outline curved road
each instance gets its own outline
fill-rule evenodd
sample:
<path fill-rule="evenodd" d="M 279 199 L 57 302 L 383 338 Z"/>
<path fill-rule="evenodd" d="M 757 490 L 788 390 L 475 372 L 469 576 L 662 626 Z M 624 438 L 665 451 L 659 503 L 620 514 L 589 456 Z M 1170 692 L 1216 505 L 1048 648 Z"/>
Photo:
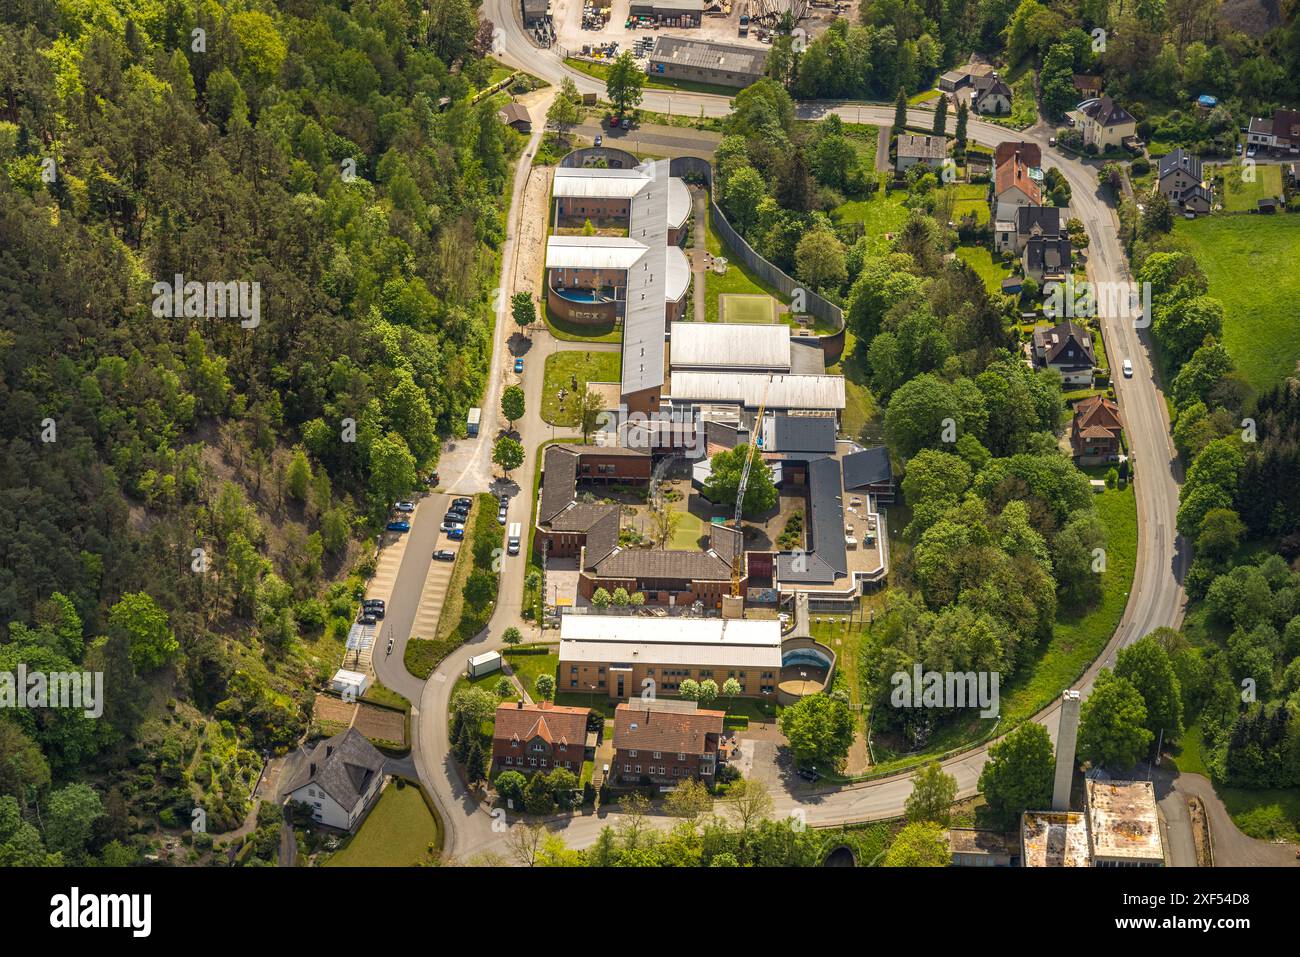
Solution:
<path fill-rule="evenodd" d="M 1104 651 L 1074 686 L 1087 694 L 1100 668 L 1112 664 L 1116 651 L 1160 626 L 1180 626 L 1186 600 L 1180 583 L 1190 557 L 1175 529 L 1180 473 L 1171 442 L 1168 415 L 1152 363 L 1147 332 L 1131 321 L 1103 318 L 1103 333 L 1113 369 L 1126 357 L 1133 361 L 1134 378 L 1114 380 L 1134 463 L 1139 535 L 1134 587 L 1120 624 Z M 405 673 L 400 652 L 407 638 L 400 625 L 409 601 L 412 617 L 430 550 L 409 548 L 392 601 L 399 646 L 389 660 L 376 656 L 379 679 L 412 701 L 413 756 L 421 779 L 437 801 L 447 829 L 446 852 L 454 859 L 505 853 L 504 834 L 462 784 L 447 752 L 446 708 L 464 656 L 500 645 L 492 636 L 517 619 L 526 556 L 508 559 L 502 569 L 501 602 L 487 631 L 442 664 L 424 684 Z M 450 448 L 443 458 L 444 484 L 457 494 L 481 490 L 491 477 L 490 446 L 498 428 L 497 409 L 505 358 L 511 346 L 504 306 L 514 288 L 515 245 L 524 184 L 543 129 L 544 104 L 533 109 L 537 127 L 519 164 L 507 229 L 496 340 L 480 439 Z M 1083 222 L 1090 238 L 1088 271 L 1094 283 L 1130 280 L 1113 210 L 1099 190 L 1095 166 L 1050 149 L 1046 143 L 1052 131 L 1043 125 L 1020 133 L 972 118 L 967 125 L 970 139 L 989 146 L 1015 137 L 1039 144 L 1072 185 L 1071 213 Z M 897 817 L 911 791 L 910 773 L 902 774 L 836 790 L 815 791 L 793 783 L 774 796 L 777 813 L 801 813 L 810 825 L 830 825 Z M 525 37 L 510 0 L 486 0 L 483 13 L 504 31 L 504 45 L 495 56 L 554 85 L 570 77 L 581 91 L 603 93 L 603 83 L 567 68 L 553 51 L 537 50 Z M 648 110 L 723 117 L 731 111 L 726 97 L 646 89 L 642 106 Z M 798 104 L 798 117 L 812 120 L 834 111 L 849 121 L 891 125 L 893 106 L 812 102 Z M 957 779 L 959 797 L 972 796 L 989 747 L 985 744 L 943 762 L 945 769 Z M 554 825 L 572 847 L 588 846 L 617 813 L 568 818 Z M 519 427 L 528 458 L 517 474 L 531 477 L 536 446 L 547 437 L 539 420 L 532 416 Z M 411 537 L 426 537 L 422 527 L 437 524 L 441 502 L 418 513 Z M 529 363 L 524 385 L 531 400 L 540 394 L 541 356 Z M 1034 716 L 1055 737 L 1057 704 Z M 529 522 L 527 495 L 512 508 L 511 521 Z M 924 127 L 931 126 L 931 112 L 911 109 L 908 122 Z M 414 598 L 404 593 L 413 584 Z"/>

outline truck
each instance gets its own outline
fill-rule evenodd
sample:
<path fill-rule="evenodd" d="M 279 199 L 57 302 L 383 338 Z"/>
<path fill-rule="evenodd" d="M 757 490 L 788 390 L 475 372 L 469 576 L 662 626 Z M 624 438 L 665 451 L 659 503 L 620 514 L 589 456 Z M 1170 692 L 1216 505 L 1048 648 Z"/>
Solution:
<path fill-rule="evenodd" d="M 467 665 L 468 674 L 470 678 L 476 678 L 489 673 L 500 670 L 502 666 L 502 657 L 499 652 L 493 651 L 468 658 Z"/>
<path fill-rule="evenodd" d="M 470 437 L 476 437 L 479 432 L 479 427 L 481 419 L 481 409 L 477 407 L 469 408 L 467 416 L 467 432 Z"/>
<path fill-rule="evenodd" d="M 509 555 L 515 555 L 519 553 L 521 542 L 521 523 L 516 522 L 510 524 L 508 531 L 507 542 L 507 550 Z"/>
<path fill-rule="evenodd" d="M 739 18 L 739 37 L 746 37 L 748 33 L 750 21 L 749 6 L 750 5 L 746 4 L 742 6 Z"/>

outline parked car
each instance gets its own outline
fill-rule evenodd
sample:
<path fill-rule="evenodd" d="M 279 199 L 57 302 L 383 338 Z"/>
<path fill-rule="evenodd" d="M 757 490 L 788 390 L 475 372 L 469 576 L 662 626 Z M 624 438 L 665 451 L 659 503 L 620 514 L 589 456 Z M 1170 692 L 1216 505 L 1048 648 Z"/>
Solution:
<path fill-rule="evenodd" d="M 432 557 L 434 560 L 443 561 L 454 561 L 456 556 L 456 552 L 446 549 L 441 549 L 433 552 Z"/>
<path fill-rule="evenodd" d="M 451 509 L 444 516 L 443 522 L 451 522 L 459 524 L 465 524 L 468 516 L 468 512 L 458 509 Z"/>
<path fill-rule="evenodd" d="M 1235 149 L 1235 152 L 1238 156 L 1242 155 L 1243 147 L 1241 143 L 1237 141 Z"/>
<path fill-rule="evenodd" d="M 381 619 L 385 617 L 385 601 L 376 599 L 370 599 L 364 601 L 362 606 L 365 611 L 374 615 L 376 618 Z"/>
<path fill-rule="evenodd" d="M 507 520 L 508 506 L 504 501 L 499 508 L 497 518 L 498 524 L 505 525 Z"/>
<path fill-rule="evenodd" d="M 415 503 L 408 501 L 398 501 L 394 507 L 396 511 L 406 513 L 413 512 L 415 509 Z"/>
<path fill-rule="evenodd" d="M 439 483 L 439 473 L 435 471 L 430 474 L 428 481 L 428 486 L 431 488 L 435 488 Z"/>
<path fill-rule="evenodd" d="M 464 529 L 462 526 L 458 526 L 447 532 L 447 536 L 450 540 L 455 541 L 463 540 L 464 536 Z"/>
<path fill-rule="evenodd" d="M 460 522 L 448 521 L 444 521 L 440 527 L 441 531 L 449 534 L 459 529 L 463 534 L 464 524 Z"/>
<path fill-rule="evenodd" d="M 1132 378 L 1133 374 L 1133 367 L 1130 359 L 1124 358 L 1122 365 L 1122 370 L 1125 378 Z"/>
<path fill-rule="evenodd" d="M 517 374 L 522 374 L 524 370 L 524 359 L 521 357 L 517 357 L 514 362 L 514 372 Z"/>
<path fill-rule="evenodd" d="M 1056 137 L 1049 137 L 1049 147 L 1054 147 L 1057 145 L 1057 141 Z"/>
<path fill-rule="evenodd" d="M 1249 158 L 1255 157 L 1257 151 L 1255 146 L 1251 146 L 1246 152 L 1246 156 Z"/>
<path fill-rule="evenodd" d="M 452 501 L 452 506 L 458 508 L 462 508 L 467 511 L 468 511 L 472 504 L 471 498 L 463 497 L 458 497 Z"/>
<path fill-rule="evenodd" d="M 375 615 L 364 608 L 358 618 L 358 623 L 365 625 L 372 626 L 377 623 L 377 619 Z"/>
<path fill-rule="evenodd" d="M 797 769 L 798 775 L 807 782 L 813 783 L 819 780 L 821 776 L 816 767 L 801 767 Z"/>
<path fill-rule="evenodd" d="M 387 524 L 386 530 L 393 532 L 404 533 L 410 531 L 410 523 L 406 521 L 394 521 Z"/>
<path fill-rule="evenodd" d="M 594 147 L 601 147 L 603 142 L 603 138 L 601 134 L 597 134 L 594 139 Z"/>

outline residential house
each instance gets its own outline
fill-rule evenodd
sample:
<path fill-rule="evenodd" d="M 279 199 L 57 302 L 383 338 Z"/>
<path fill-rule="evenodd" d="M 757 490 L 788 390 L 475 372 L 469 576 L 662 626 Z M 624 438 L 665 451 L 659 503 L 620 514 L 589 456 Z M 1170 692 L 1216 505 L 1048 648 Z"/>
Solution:
<path fill-rule="evenodd" d="M 696 702 L 668 701 L 653 699 L 619 704 L 615 710 L 613 778 L 618 782 L 627 785 L 676 785 L 687 778 L 712 782 L 717 770 L 722 745 L 725 711 L 699 709 Z"/>
<path fill-rule="evenodd" d="M 1180 147 L 1158 160 L 1158 189 L 1169 201 L 1176 211 L 1187 211 L 1200 214 L 1209 213 L 1212 203 L 1212 194 L 1208 183 L 1204 181 L 1202 161 L 1186 149 Z"/>
<path fill-rule="evenodd" d="M 1021 160 L 1030 170 L 1041 169 L 1042 163 L 1042 156 L 1040 144 L 1026 141 L 1002 141 L 994 149 L 994 166 L 1000 166 L 1018 154 Z"/>
<path fill-rule="evenodd" d="M 384 756 L 354 727 L 317 743 L 307 754 L 285 788 L 286 800 L 309 805 L 313 821 L 341 830 L 350 831 L 354 829 L 381 790 L 386 779 Z"/>
<path fill-rule="evenodd" d="M 1095 146 L 1098 152 L 1121 148 L 1126 137 L 1136 137 L 1136 119 L 1107 94 L 1081 104 L 1079 109 L 1069 114 L 1077 121 L 1085 146 Z"/>
<path fill-rule="evenodd" d="M 1033 169 L 1022 154 L 1016 152 L 997 165 L 992 183 L 992 210 L 996 233 L 1012 232 L 1015 227 L 1016 209 L 1025 206 L 1040 206 L 1042 202 L 1041 183 L 1030 174 Z"/>
<path fill-rule="evenodd" d="M 1248 145 L 1256 148 L 1279 152 L 1295 153 L 1300 152 L 1300 111 L 1288 109 L 1277 109 L 1271 118 L 1252 118 L 1247 129 L 1247 139 Z"/>
<path fill-rule="evenodd" d="M 1080 465 L 1097 465 L 1117 461 L 1122 449 L 1122 427 L 1117 404 L 1103 395 L 1094 395 L 1077 402 L 1074 407 L 1070 440 L 1073 454 Z"/>
<path fill-rule="evenodd" d="M 1091 387 L 1096 360 L 1093 338 L 1089 332 L 1072 321 L 1066 320 L 1053 327 L 1039 327 L 1034 330 L 1032 341 L 1033 361 L 1037 367 L 1054 369 L 1059 372 L 1066 387 Z"/>
<path fill-rule="evenodd" d="M 975 113 L 989 115 L 1006 115 L 1011 112 L 1012 98 L 1012 89 L 995 73 L 975 78 L 972 83 L 971 108 Z"/>
<path fill-rule="evenodd" d="M 1021 257 L 1025 274 L 1039 282 L 1064 281 L 1072 272 L 1072 246 L 1067 234 L 1052 235 L 1031 235 L 1025 245 Z"/>
<path fill-rule="evenodd" d="M 525 774 L 547 773 L 555 768 L 565 768 L 580 777 L 587 750 L 589 708 L 556 706 L 548 701 L 528 703 L 521 700 L 516 702 L 503 702 L 497 706 L 492 739 L 492 771 L 515 770 Z"/>
<path fill-rule="evenodd" d="M 1021 206 L 1014 209 L 1015 216 L 1012 221 L 999 223 L 995 233 L 995 250 L 1000 253 L 1009 250 L 1019 256 L 1023 251 L 1027 243 L 1035 236 L 1047 236 L 1058 237 L 1063 234 L 1065 226 L 1065 210 L 1059 207 L 1047 206 Z M 1014 228 L 1001 228 L 1011 227 L 1014 222 Z"/>
<path fill-rule="evenodd" d="M 904 134 L 898 134 L 896 153 L 896 170 L 901 173 L 918 164 L 924 164 L 937 169 L 943 165 L 947 154 L 947 140 L 941 136 Z"/>

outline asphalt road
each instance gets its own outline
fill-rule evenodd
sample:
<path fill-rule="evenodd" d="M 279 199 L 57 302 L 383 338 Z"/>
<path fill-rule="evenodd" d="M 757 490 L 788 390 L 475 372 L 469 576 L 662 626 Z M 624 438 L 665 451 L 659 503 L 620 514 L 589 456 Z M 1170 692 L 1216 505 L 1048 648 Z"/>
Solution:
<path fill-rule="evenodd" d="M 1087 693 L 1101 668 L 1112 663 L 1116 651 L 1160 625 L 1180 626 L 1186 600 L 1180 583 L 1189 558 L 1174 528 L 1180 476 L 1174 457 L 1165 405 L 1150 356 L 1147 330 L 1112 318 L 1102 320 L 1112 367 L 1128 356 L 1135 366 L 1133 379 L 1116 379 L 1116 390 L 1135 463 L 1139 538 L 1134 588 L 1119 626 L 1103 653 L 1074 686 Z M 525 564 L 521 557 L 503 565 L 500 605 L 487 631 L 437 670 L 412 701 L 417 770 L 441 809 L 447 829 L 447 853 L 456 859 L 504 851 L 503 834 L 464 788 L 446 752 L 446 707 L 464 656 L 500 645 L 500 631 L 516 620 Z M 1060 168 L 1072 187 L 1072 214 L 1083 221 L 1090 237 L 1089 272 L 1094 282 L 1117 282 L 1129 279 L 1112 209 L 1099 190 L 1095 163 L 1084 162 L 1048 148 L 1049 128 L 1043 126 L 1018 134 L 1003 127 L 971 119 L 967 133 L 972 140 L 990 146 L 1017 136 L 1041 144 L 1046 161 Z M 907 773 L 837 790 L 816 790 L 796 781 L 783 780 L 784 790 L 774 796 L 778 813 L 801 813 L 810 825 L 829 825 L 897 817 L 912 787 Z M 509 295 L 502 298 L 482 433 L 475 443 L 459 443 L 443 457 L 443 475 L 456 474 L 448 486 L 454 492 L 478 491 L 491 478 L 490 447 L 496 432 L 502 364 L 511 349 L 504 310 Z M 505 42 L 497 57 L 557 86 L 567 75 L 584 92 L 603 92 L 602 82 L 569 70 L 552 51 L 538 51 L 525 38 L 512 5 L 503 0 L 486 0 L 483 13 L 504 30 Z M 890 126 L 894 107 L 876 104 L 800 103 L 799 118 L 814 119 L 833 111 L 850 121 Z M 513 243 L 527 168 L 544 126 L 539 123 L 520 163 L 508 225 L 501 285 L 510 290 L 515 253 Z M 987 744 L 950 759 L 943 766 L 956 778 L 960 797 L 974 796 L 980 770 L 987 759 Z M 722 117 L 731 110 L 728 98 L 674 91 L 670 97 L 676 113 Z M 571 846 L 584 846 L 594 841 L 602 826 L 618 818 L 612 815 L 574 817 L 557 827 Z M 533 417 L 518 426 L 530 459 L 517 474 L 531 476 L 533 450 L 548 436 Z M 533 361 L 524 375 L 530 404 L 540 395 L 541 362 Z M 642 107 L 667 112 L 670 93 L 646 89 Z M 1055 738 L 1057 704 L 1035 716 Z M 911 109 L 908 122 L 929 127 L 931 112 Z M 528 523 L 527 501 L 512 509 L 512 520 Z M 417 576 L 399 572 L 403 585 Z"/>

